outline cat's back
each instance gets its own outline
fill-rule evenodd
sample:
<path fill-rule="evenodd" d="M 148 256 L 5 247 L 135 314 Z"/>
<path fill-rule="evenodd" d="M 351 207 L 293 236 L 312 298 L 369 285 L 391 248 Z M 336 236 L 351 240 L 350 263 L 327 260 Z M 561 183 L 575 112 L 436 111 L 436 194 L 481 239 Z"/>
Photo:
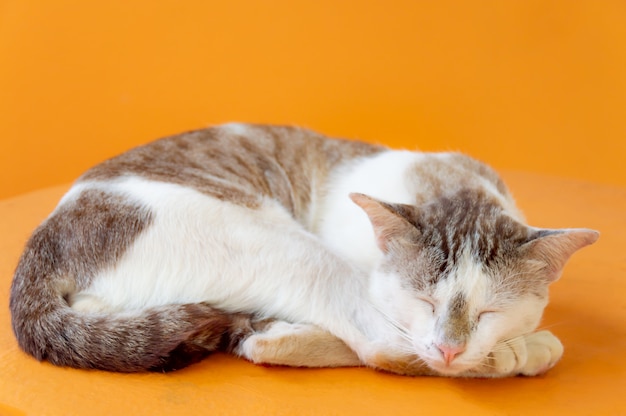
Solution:
<path fill-rule="evenodd" d="M 118 181 L 130 177 L 136 177 L 148 181 L 180 185 L 219 199 L 254 208 L 258 206 L 262 198 L 267 197 L 277 200 L 296 216 L 306 210 L 311 201 L 311 197 L 322 190 L 315 188 L 323 185 L 328 174 L 337 166 L 348 160 L 381 152 L 383 148 L 361 142 L 329 138 L 307 129 L 294 127 L 232 123 L 206 129 L 193 131 L 161 139 L 125 152 L 94 167 L 80 177 L 78 183 Z"/>
<path fill-rule="evenodd" d="M 288 252 L 294 248 L 287 235 L 299 233 L 308 228 L 317 213 L 317 201 L 326 190 L 327 177 L 342 164 L 383 151 L 381 147 L 354 141 L 328 138 L 309 130 L 294 127 L 231 124 L 168 137 L 131 150 L 92 168 L 79 179 L 50 216 L 34 233 L 16 273 L 13 294 L 15 314 L 19 317 L 19 299 L 27 296 L 37 298 L 38 294 L 24 294 L 43 264 L 50 281 L 66 276 L 73 276 L 64 295 L 75 310 L 100 311 L 100 300 L 105 310 L 120 310 L 173 303 L 209 301 L 226 308 L 232 304 L 245 303 L 241 298 L 225 299 L 223 295 L 234 290 L 231 281 L 218 276 L 241 276 L 240 265 L 252 263 L 236 259 L 261 259 L 262 276 L 282 275 L 275 271 L 281 267 L 283 257 L 272 252 Z M 252 291 L 244 278 L 239 281 L 241 293 Z M 289 247 L 283 251 L 276 248 L 279 243 Z M 207 269 L 213 272 L 214 281 L 207 277 Z M 189 284 L 181 284 L 180 276 L 184 276 Z M 78 292 L 91 289 L 88 295 Z"/>

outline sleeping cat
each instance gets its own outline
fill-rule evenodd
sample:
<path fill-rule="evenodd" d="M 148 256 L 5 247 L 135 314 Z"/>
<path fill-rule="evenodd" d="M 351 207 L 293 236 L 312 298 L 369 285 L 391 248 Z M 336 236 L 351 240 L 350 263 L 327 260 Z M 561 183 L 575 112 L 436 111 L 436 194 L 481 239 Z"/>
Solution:
<path fill-rule="evenodd" d="M 34 232 L 21 258 L 13 280 L 10 303 L 13 328 L 21 348 L 38 359 L 65 366 L 126 372 L 175 370 L 197 361 L 215 349 L 226 350 L 257 363 L 299 366 L 367 366 L 400 374 L 491 377 L 540 374 L 554 365 L 562 355 L 562 344 L 548 331 L 535 332 L 548 299 L 548 285 L 558 278 L 567 259 L 577 250 L 596 241 L 598 232 L 584 229 L 547 230 L 527 226 L 501 179 L 486 165 L 457 153 L 434 154 L 392 150 L 362 142 L 331 139 L 302 128 L 230 124 L 163 139 L 130 151 L 90 169 L 76 183 L 45 222 Z"/>

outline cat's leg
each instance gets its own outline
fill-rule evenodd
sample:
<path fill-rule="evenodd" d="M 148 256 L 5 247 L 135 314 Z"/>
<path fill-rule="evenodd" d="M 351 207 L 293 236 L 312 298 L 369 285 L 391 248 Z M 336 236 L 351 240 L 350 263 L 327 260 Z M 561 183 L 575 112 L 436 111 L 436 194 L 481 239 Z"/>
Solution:
<path fill-rule="evenodd" d="M 367 365 L 375 369 L 396 374 L 408 376 L 436 376 L 441 375 L 426 365 L 422 359 L 418 355 L 402 353 L 386 349 L 382 349 L 367 359 Z"/>
<path fill-rule="evenodd" d="M 532 376 L 542 374 L 552 368 L 562 357 L 564 349 L 562 344 L 558 338 L 554 336 L 551 332 L 545 330 L 529 334 L 525 336 L 527 353 L 527 359 L 525 365 L 520 369 L 519 373 L 528 376 Z"/>
<path fill-rule="evenodd" d="M 344 342 L 329 332 L 315 325 L 307 324 L 297 324 L 280 321 L 271 320 L 266 322 L 254 323 L 255 332 L 242 341 L 232 352 L 257 364 L 267 364 L 300 367 L 350 367 L 366 365 L 375 369 L 403 375 L 435 375 L 436 373 L 421 362 L 416 355 L 401 355 L 386 348 L 378 350 L 367 363 L 363 363 L 354 351 L 349 348 Z"/>
<path fill-rule="evenodd" d="M 499 343 L 480 366 L 461 375 L 468 377 L 503 377 L 519 375 L 532 376 L 543 374 L 555 365 L 563 355 L 563 347 L 560 341 L 550 331 L 541 331 L 521 336 L 509 341 Z"/>
<path fill-rule="evenodd" d="M 362 363 L 357 356 L 343 341 L 326 331 L 314 325 L 289 323 L 284 321 L 270 321 L 263 323 L 252 324 L 256 331 L 239 343 L 233 352 L 255 363 L 301 367 L 330 367 L 367 366 L 380 370 L 403 375 L 414 376 L 439 375 L 420 360 L 416 355 L 402 354 L 383 348 L 370 357 L 366 363 Z M 506 342 L 499 343 L 480 366 L 469 371 L 459 374 L 460 377 L 504 377 L 518 375 L 534 376 L 544 373 L 555 365 L 562 356 L 563 348 L 559 340 L 548 331 L 541 331 L 513 339 Z"/>
<path fill-rule="evenodd" d="M 494 349 L 478 367 L 457 375 L 459 377 L 481 377 L 496 378 L 520 375 L 529 376 L 536 376 L 544 373 L 553 367 L 560 359 L 563 353 L 563 347 L 560 341 L 550 332 L 545 330 L 521 336 L 496 344 Z M 375 368 L 399 374 L 412 376 L 433 375 L 440 375 L 421 362 L 418 357 L 411 355 L 404 355 L 382 350 L 368 360 L 368 365 Z"/>
<path fill-rule="evenodd" d="M 532 376 L 543 374 L 554 366 L 561 359 L 563 352 L 563 347 L 560 341 L 549 331 L 539 331 L 499 343 L 487 357 L 485 361 L 475 368 L 457 375 L 459 377 L 486 377 L 495 378 L 519 375 Z M 416 356 L 408 355 L 404 356 L 385 351 L 381 351 L 367 362 L 369 366 L 399 374 L 414 376 L 429 375 L 440 375 L 422 363 Z"/>
<path fill-rule="evenodd" d="M 264 364 L 281 365 L 297 367 L 346 367 L 362 365 L 357 355 L 342 341 L 327 331 L 315 325 L 310 324 L 290 323 L 283 321 L 271 320 L 253 323 L 255 332 L 240 342 L 235 348 L 233 352 L 238 355 L 258 364 Z"/>

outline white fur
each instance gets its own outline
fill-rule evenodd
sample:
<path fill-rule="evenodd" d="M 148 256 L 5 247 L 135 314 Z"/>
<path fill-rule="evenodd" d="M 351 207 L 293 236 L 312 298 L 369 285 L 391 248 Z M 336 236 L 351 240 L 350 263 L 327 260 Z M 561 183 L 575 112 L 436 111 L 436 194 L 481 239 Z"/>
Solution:
<path fill-rule="evenodd" d="M 319 216 L 320 220 L 316 226 L 317 233 L 333 251 L 364 270 L 372 271 L 380 261 L 382 254 L 376 244 L 373 230 L 365 212 L 350 200 L 349 194 L 353 192 L 363 193 L 383 201 L 408 204 L 415 202 L 415 196 L 411 194 L 406 175 L 408 168 L 425 157 L 421 154 L 405 151 L 395 151 L 383 153 L 351 163 L 337 170 L 331 178 L 328 192 L 319 209 L 325 214 Z"/>
<path fill-rule="evenodd" d="M 140 309 L 174 303 L 208 302 L 222 310 L 253 312 L 290 321 L 317 324 L 341 338 L 365 360 L 379 348 L 415 351 L 433 367 L 452 373 L 458 373 L 477 363 L 511 327 L 520 333 L 533 330 L 544 307 L 522 302 L 499 317 L 496 313 L 479 326 L 466 354 L 451 367 L 444 367 L 441 355 L 432 347 L 438 343 L 436 322 L 454 291 L 462 290 L 475 312 L 489 307 L 487 279 L 470 260 L 460 263 L 457 272 L 463 284 L 453 285 L 454 277 L 440 285 L 432 300 L 438 305 L 433 314 L 429 304 L 401 287 L 398 276 L 382 273 L 376 269 L 382 258 L 367 217 L 348 197 L 349 192 L 360 192 L 386 201 L 410 204 L 415 202 L 416 184 L 406 177 L 408 169 L 423 158 L 424 154 L 405 152 L 386 152 L 376 156 L 362 159 L 339 168 L 333 175 L 326 196 L 311 208 L 316 235 L 302 228 L 285 209 L 273 200 L 264 200 L 261 208 L 253 210 L 216 199 L 182 186 L 129 177 L 106 183 L 83 183 L 74 187 L 61 203 L 68 203 L 83 190 L 94 187 L 121 195 L 149 209 L 155 220 L 136 240 L 117 265 L 95 277 L 92 285 L 71 299 L 76 310 L 96 312 Z M 222 126 L 230 132 L 245 133 L 246 127 L 238 124 Z M 395 324 L 408 329 L 411 340 L 397 331 Z M 529 310 L 539 314 L 528 317 Z"/>
<path fill-rule="evenodd" d="M 168 304 L 206 302 L 227 311 L 248 311 L 292 321 L 310 322 L 327 327 L 350 342 L 362 342 L 361 332 L 352 327 L 347 317 L 362 308 L 366 282 L 365 275 L 324 248 L 319 239 L 300 227 L 285 209 L 272 200 L 266 200 L 261 209 L 252 210 L 207 196 L 185 187 L 130 177 L 107 185 L 95 184 L 91 186 L 127 196 L 130 200 L 150 208 L 155 220 L 137 239 L 116 266 L 95 277 L 91 286 L 73 297 L 77 309 L 89 310 L 89 302 L 93 301 L 93 312 L 103 312 L 103 303 L 111 311 L 139 309 Z"/>
<path fill-rule="evenodd" d="M 546 301 L 533 296 L 518 298 L 511 302 L 494 299 L 493 294 L 497 292 L 493 279 L 484 273 L 481 266 L 474 261 L 466 249 L 451 274 L 439 283 L 433 297 L 437 305 L 434 316 L 441 322 L 450 303 L 457 293 L 462 293 L 467 302 L 470 318 L 478 322 L 466 346 L 467 350 L 448 366 L 441 363 L 441 354 L 434 346 L 442 343 L 440 329 L 434 323 L 424 333 L 414 336 L 414 344 L 419 353 L 434 368 L 443 373 L 455 373 L 475 367 L 484 359 L 485 354 L 493 350 L 499 341 L 523 334 L 529 333 L 537 327 Z M 479 320 L 479 315 L 486 310 L 490 312 Z"/>
<path fill-rule="evenodd" d="M 387 348 L 396 348 L 415 352 L 432 368 L 443 374 L 459 374 L 479 365 L 487 353 L 492 352 L 500 341 L 532 332 L 537 327 L 547 300 L 529 296 L 519 299 L 505 305 L 493 303 L 494 299 L 489 295 L 494 293 L 493 279 L 485 275 L 477 264 L 467 255 L 462 258 L 451 275 L 439 282 L 436 291 L 424 300 L 402 287 L 401 278 L 395 274 L 373 272 L 370 292 L 379 309 L 384 311 L 396 324 L 405 329 L 408 336 L 389 336 Z M 442 344 L 440 323 L 444 322 L 449 306 L 449 302 L 460 292 L 468 303 L 471 318 L 475 320 L 482 311 L 494 311 L 479 321 L 468 342 L 466 351 L 448 365 L 444 361 L 441 353 L 435 345 Z M 510 360 L 508 354 L 505 359 Z"/>

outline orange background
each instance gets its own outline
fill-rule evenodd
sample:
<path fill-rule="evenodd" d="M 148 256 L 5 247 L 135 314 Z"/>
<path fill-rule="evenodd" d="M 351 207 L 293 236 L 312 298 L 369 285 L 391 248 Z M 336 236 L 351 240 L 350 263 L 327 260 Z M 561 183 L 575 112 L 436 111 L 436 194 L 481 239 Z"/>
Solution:
<path fill-rule="evenodd" d="M 0 0 L 0 198 L 58 183 L 67 183 L 94 163 L 137 144 L 168 134 L 227 121 L 247 121 L 298 124 L 331 134 L 424 149 L 451 149 L 467 151 L 499 168 L 528 170 L 626 186 L 626 170 L 622 166 L 626 153 L 626 4 L 623 0 L 583 1 L 424 1 L 408 0 L 386 1 L 284 0 L 196 1 L 162 0 L 156 1 Z"/>
<path fill-rule="evenodd" d="M 626 4 L 624 0 L 513 0 L 471 1 L 363 0 L 173 1 L 0 0 L 0 415 L 235 414 L 317 415 L 322 414 L 396 415 L 625 414 L 626 350 L 626 256 L 626 170 L 622 165 L 626 157 Z M 463 150 L 504 170 L 504 177 L 533 225 L 551 227 L 587 226 L 603 232 L 599 242 L 575 255 L 560 281 L 554 284 L 543 324 L 561 338 L 567 350 L 562 361 L 544 377 L 497 380 L 467 380 L 399 377 L 365 369 L 318 369 L 266 368 L 220 354 L 174 374 L 116 374 L 60 368 L 33 360 L 19 350 L 11 331 L 8 303 L 11 276 L 29 233 L 45 218 L 69 186 L 61 185 L 18 196 L 11 196 L 56 184 L 65 184 L 98 161 L 156 137 L 227 121 L 245 121 L 299 124 L 333 135 L 361 138 L 397 146 Z"/>

